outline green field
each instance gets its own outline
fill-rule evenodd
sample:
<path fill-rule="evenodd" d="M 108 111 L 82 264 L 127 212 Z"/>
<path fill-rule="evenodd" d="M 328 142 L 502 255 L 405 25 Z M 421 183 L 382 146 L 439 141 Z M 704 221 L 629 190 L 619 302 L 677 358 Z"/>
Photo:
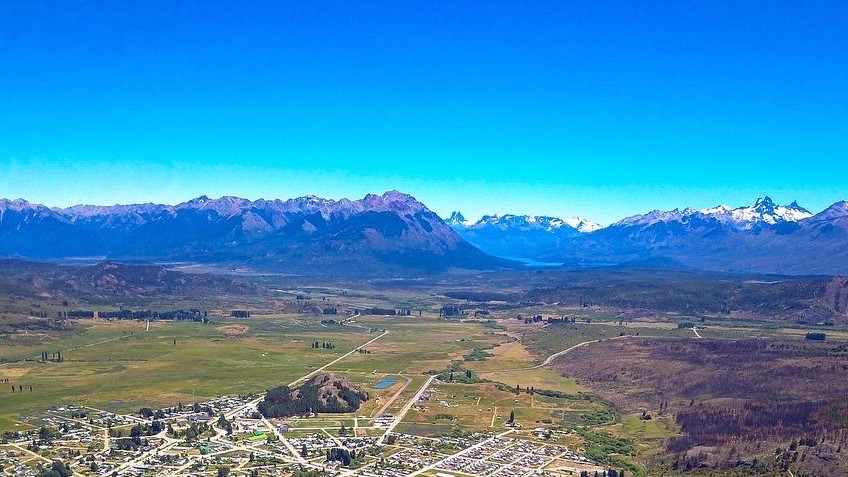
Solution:
<path fill-rule="evenodd" d="M 541 363 L 551 355 L 582 343 L 591 343 L 625 336 L 699 339 L 691 328 L 679 328 L 678 323 L 695 323 L 702 338 L 803 338 L 808 328 L 667 313 L 643 319 L 622 320 L 614 313 L 598 309 L 534 305 L 496 310 L 481 319 L 439 319 L 438 306 L 452 301 L 427 289 L 378 287 L 355 290 L 340 286 L 280 288 L 280 299 L 296 300 L 299 295 L 361 307 L 376 306 L 423 309 L 409 317 L 361 316 L 346 325 L 320 323 L 328 317 L 312 312 L 281 312 L 265 310 L 243 320 L 215 317 L 212 324 L 185 322 L 152 322 L 119 321 L 79 320 L 70 328 L 0 335 L 0 377 L 11 381 L 0 386 L 0 431 L 27 429 L 26 416 L 35 416 L 52 407 L 75 404 L 122 412 L 201 401 L 222 395 L 259 394 L 271 387 L 289 384 L 381 335 L 379 339 L 326 368 L 360 385 L 370 396 L 356 413 L 289 419 L 292 437 L 327 431 L 335 436 L 341 426 L 358 428 L 358 435 L 381 436 L 385 429 L 371 428 L 380 414 L 398 415 L 422 388 L 430 375 L 454 366 L 472 372 L 474 384 L 434 381 L 424 394 L 428 399 L 412 405 L 396 431 L 424 436 L 505 430 L 511 412 L 521 430 L 547 427 L 561 431 L 557 441 L 578 448 L 584 442 L 574 429 L 589 429 L 634 442 L 638 463 L 661 450 L 667 438 L 680 432 L 669 416 L 656 416 L 650 421 L 619 411 L 593 395 L 593 390 Z M 515 317 L 542 313 L 549 316 L 568 315 L 580 317 L 576 324 L 525 323 Z M 40 352 L 62 352 L 62 362 L 40 362 Z M 844 329 L 827 330 L 829 339 L 848 339 Z M 333 349 L 313 349 L 313 341 L 333 342 Z M 389 375 L 396 382 L 379 390 L 376 384 Z M 24 392 L 11 393 L 11 385 L 24 386 Z M 556 361 L 568 364 L 569 354 Z"/>
<path fill-rule="evenodd" d="M 377 331 L 367 332 L 367 328 L 386 329 L 389 334 L 366 347 L 368 353 L 355 353 L 327 369 L 345 375 L 364 387 L 374 398 L 364 405 L 358 415 L 370 415 L 397 393 L 408 380 L 410 384 L 387 409 L 388 413 L 397 412 L 418 390 L 426 378 L 426 371 L 443 369 L 476 348 L 491 348 L 512 341 L 508 336 L 475 322 L 442 321 L 435 318 L 401 318 L 363 317 L 358 320 L 362 327 L 322 326 L 320 315 L 258 315 L 249 320 L 219 320 L 214 324 L 154 322 L 146 332 L 146 322 L 82 320 L 73 332 L 62 332 L 28 343 L 0 344 L 0 356 L 6 361 L 0 369 L 0 377 L 9 378 L 12 385 L 24 385 L 25 392 L 0 392 L 1 425 L 3 429 L 13 429 L 19 417 L 64 404 L 77 404 L 115 411 L 134 411 L 141 407 L 168 406 L 207 399 L 219 395 L 261 393 L 267 388 L 291 382 L 326 364 L 379 335 Z M 41 362 L 38 356 L 41 351 L 62 351 L 63 362 Z M 384 390 L 374 386 L 386 375 L 395 375 L 398 381 Z M 494 358 L 490 361 L 476 363 L 500 367 L 515 364 L 515 360 Z M 315 340 L 333 342 L 335 349 L 313 349 L 310 344 Z"/>
<path fill-rule="evenodd" d="M 0 367 L 0 375 L 26 388 L 23 393 L 4 391 L 0 396 L 0 408 L 7 419 L 59 405 L 71 403 L 122 411 L 135 410 L 144 406 L 169 406 L 181 402 L 187 403 L 220 395 L 258 393 L 269 387 L 291 382 L 376 336 L 355 328 L 327 330 L 284 317 L 271 317 L 259 322 L 224 322 L 216 324 L 180 323 L 156 323 L 145 333 L 145 325 L 132 322 L 93 322 L 79 333 L 21 351 L 15 347 L 0 346 L 0 355 L 9 360 L 38 354 L 40 349 L 62 351 L 63 362 L 43 362 L 33 359 L 7 363 Z M 331 350 L 312 349 L 310 343 L 315 339 L 333 342 L 337 347 Z"/>

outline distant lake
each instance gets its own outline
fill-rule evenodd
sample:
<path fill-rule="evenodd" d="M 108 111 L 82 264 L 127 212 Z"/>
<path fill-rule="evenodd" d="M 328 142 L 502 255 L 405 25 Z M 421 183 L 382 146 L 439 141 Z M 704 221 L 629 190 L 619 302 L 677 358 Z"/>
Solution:
<path fill-rule="evenodd" d="M 396 379 L 392 377 L 386 377 L 379 381 L 375 387 L 378 389 L 382 389 L 386 388 L 390 386 L 396 382 Z"/>
<path fill-rule="evenodd" d="M 516 257 L 502 257 L 510 260 L 519 262 L 530 268 L 548 268 L 561 267 L 571 269 L 598 268 L 609 267 L 619 265 L 621 263 L 613 262 L 544 262 L 535 260 L 530 258 Z"/>
<path fill-rule="evenodd" d="M 504 257 L 510 260 L 520 262 L 529 267 L 560 267 L 565 264 L 561 262 L 543 262 L 528 258 L 512 257 Z"/>

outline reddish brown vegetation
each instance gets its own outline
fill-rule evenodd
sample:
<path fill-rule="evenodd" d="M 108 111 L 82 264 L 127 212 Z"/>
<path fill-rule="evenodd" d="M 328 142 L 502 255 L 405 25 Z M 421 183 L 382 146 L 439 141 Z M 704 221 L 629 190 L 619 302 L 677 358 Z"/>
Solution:
<path fill-rule="evenodd" d="M 848 447 L 842 452 L 848 441 L 848 345 L 841 343 L 814 343 L 801 341 L 660 339 L 628 339 L 603 342 L 577 350 L 554 363 L 563 374 L 575 377 L 621 408 L 628 411 L 657 411 L 672 413 L 683 434 L 668 441 L 666 458 L 670 465 L 680 468 L 705 465 L 728 467 L 759 461 L 757 465 L 777 470 L 787 467 L 816 475 L 841 475 L 848 470 Z"/>

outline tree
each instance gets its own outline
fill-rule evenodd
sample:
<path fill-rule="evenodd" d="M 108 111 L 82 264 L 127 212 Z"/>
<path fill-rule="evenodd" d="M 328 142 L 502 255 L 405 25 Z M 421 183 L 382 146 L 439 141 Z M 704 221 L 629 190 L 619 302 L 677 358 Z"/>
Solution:
<path fill-rule="evenodd" d="M 229 468 L 225 466 L 222 466 L 217 468 L 217 477 L 226 477 L 228 476 L 230 472 Z"/>
<path fill-rule="evenodd" d="M 68 477 L 72 475 L 72 471 L 69 466 L 58 460 L 52 463 L 50 468 L 41 474 L 42 477 Z"/>
<path fill-rule="evenodd" d="M 510 413 L 509 418 L 507 422 L 509 424 L 514 424 L 515 420 L 514 410 L 511 410 Z"/>
<path fill-rule="evenodd" d="M 308 450 L 306 444 L 304 443 L 301 448 L 300 453 L 301 456 L 305 458 L 306 457 L 308 456 Z"/>

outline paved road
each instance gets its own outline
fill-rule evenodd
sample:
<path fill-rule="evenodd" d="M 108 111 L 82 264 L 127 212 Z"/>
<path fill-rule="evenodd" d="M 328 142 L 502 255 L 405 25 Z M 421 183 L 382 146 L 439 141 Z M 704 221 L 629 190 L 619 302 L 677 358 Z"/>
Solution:
<path fill-rule="evenodd" d="M 628 338 L 635 338 L 631 335 L 625 335 L 608 338 L 596 339 L 581 342 L 566 349 L 553 354 L 549 356 L 540 364 L 528 367 L 507 369 L 491 370 L 483 370 L 479 371 L 479 374 L 486 374 L 500 372 L 520 371 L 538 369 L 549 365 L 557 358 L 573 351 L 576 349 L 586 346 L 593 343 L 596 343 L 608 340 L 614 340 Z"/>
<path fill-rule="evenodd" d="M 382 405 L 380 409 L 370 415 L 373 417 L 378 417 L 384 414 L 385 412 L 394 402 L 409 385 L 412 381 L 411 377 L 401 375 L 402 378 L 406 379 L 406 383 L 390 398 Z"/>
<path fill-rule="evenodd" d="M 388 331 L 384 331 L 382 334 L 355 348 L 349 352 L 330 362 L 318 368 L 288 384 L 291 387 L 307 379 L 349 356 L 364 347 L 369 345 L 388 334 Z M 229 419 L 247 409 L 255 406 L 264 399 L 264 396 L 260 396 L 247 404 L 230 412 L 225 415 L 227 419 Z"/>
<path fill-rule="evenodd" d="M 288 386 L 293 386 L 298 383 L 305 380 L 332 365 L 349 356 L 361 348 L 374 342 L 388 334 L 387 330 L 380 335 L 357 347 L 349 352 L 292 382 Z M 135 459 L 116 468 L 114 472 L 119 474 L 130 467 L 143 461 L 159 451 L 172 447 L 180 441 L 175 440 L 171 441 L 166 438 L 169 442 L 160 447 L 147 452 Z M 280 440 L 289 450 L 293 456 L 299 463 L 320 468 L 309 463 L 304 459 L 300 455 L 294 447 L 280 434 L 278 429 L 270 423 L 264 416 L 262 419 L 265 424 Z M 265 397 L 260 395 L 260 397 L 233 411 L 224 416 L 229 419 L 246 409 L 255 409 L 257 404 Z M 191 459 L 186 464 L 174 470 L 169 476 L 175 476 L 187 469 L 197 460 Z M 225 450 L 209 455 L 211 456 L 220 453 L 233 452 L 232 447 Z M 213 423 L 213 428 L 216 432 L 216 437 L 221 435 L 217 426 Z M 139 419 L 134 416 L 129 416 L 135 419 Z"/>
<path fill-rule="evenodd" d="M 402 409 L 392 422 L 392 424 L 388 427 L 386 431 L 378 440 L 377 445 L 382 445 L 387 435 L 393 431 L 396 426 L 400 423 L 405 415 L 419 399 L 436 377 L 436 375 L 431 375 L 424 384 L 407 404 Z"/>
<path fill-rule="evenodd" d="M 266 417 L 262 416 L 262 421 L 269 429 L 278 439 L 281 443 L 282 442 L 296 460 L 301 463 L 306 463 L 306 460 L 300 454 L 292 445 L 282 434 L 277 427 L 272 424 Z"/>
<path fill-rule="evenodd" d="M 374 342 L 383 337 L 389 333 L 388 331 L 384 331 L 382 334 L 355 348 L 347 353 L 332 361 L 296 380 L 289 384 L 290 387 L 295 385 L 300 382 L 308 379 L 314 375 L 320 372 L 345 358 L 358 351 L 362 348 L 369 345 Z"/>

